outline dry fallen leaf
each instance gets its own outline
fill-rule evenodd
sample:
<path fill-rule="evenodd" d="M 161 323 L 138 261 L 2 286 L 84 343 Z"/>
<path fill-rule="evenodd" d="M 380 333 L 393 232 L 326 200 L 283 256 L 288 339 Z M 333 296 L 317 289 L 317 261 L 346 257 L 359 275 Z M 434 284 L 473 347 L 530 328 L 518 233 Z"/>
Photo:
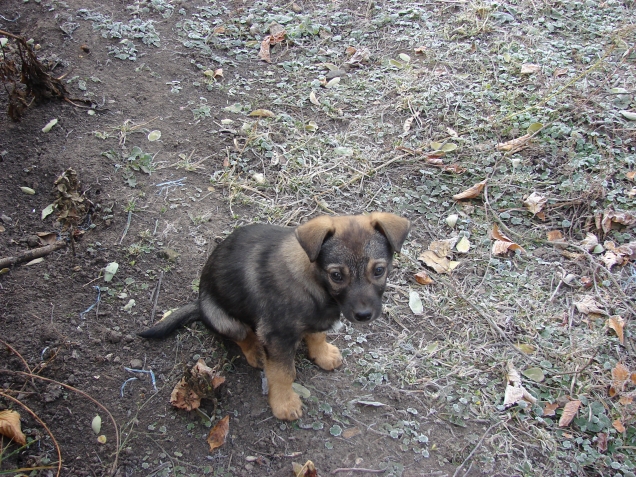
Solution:
<path fill-rule="evenodd" d="M 344 430 L 342 433 L 342 437 L 346 439 L 349 439 L 357 435 L 361 434 L 361 430 L 356 427 L 352 427 L 354 428 L 349 428 Z"/>
<path fill-rule="evenodd" d="M 581 404 L 581 400 L 572 400 L 565 405 L 563 411 L 562 415 L 558 422 L 559 427 L 567 427 L 572 421 L 576 415 Z"/>
<path fill-rule="evenodd" d="M 207 442 L 210 447 L 210 452 L 214 451 L 214 449 L 221 447 L 225 442 L 227 435 L 229 431 L 229 415 L 228 415 L 222 419 L 211 429 L 209 434 L 207 438 Z"/>
<path fill-rule="evenodd" d="M 521 67 L 520 73 L 523 74 L 533 74 L 541 71 L 541 66 L 536 64 L 524 63 Z"/>
<path fill-rule="evenodd" d="M 604 263 L 609 271 L 615 265 L 622 265 L 624 261 L 621 255 L 619 255 L 611 251 L 606 251 L 604 255 L 599 258 Z"/>
<path fill-rule="evenodd" d="M 257 117 L 268 117 L 272 118 L 276 117 L 276 114 L 269 110 L 265 109 L 258 109 L 251 112 L 250 112 L 248 116 Z"/>
<path fill-rule="evenodd" d="M 593 234 L 588 232 L 585 237 L 581 242 L 580 246 L 589 252 L 591 252 L 598 244 L 598 238 Z"/>
<path fill-rule="evenodd" d="M 636 171 L 630 171 L 626 173 L 626 178 L 631 181 L 635 181 L 636 179 L 635 180 L 636 175 Z"/>
<path fill-rule="evenodd" d="M 607 321 L 607 326 L 613 330 L 614 330 L 616 334 L 619 339 L 620 344 L 623 345 L 624 343 L 624 328 L 625 322 L 623 318 L 619 315 L 615 315 L 610 317 Z"/>
<path fill-rule="evenodd" d="M 424 262 L 428 266 L 434 270 L 438 273 L 449 273 L 461 263 L 459 262 L 449 260 L 446 256 L 441 257 L 435 252 L 431 250 L 427 250 L 422 253 L 417 259 Z"/>
<path fill-rule="evenodd" d="M 602 432 L 598 432 L 596 436 L 597 436 L 597 448 L 600 453 L 605 453 L 607 450 L 607 434 Z"/>
<path fill-rule="evenodd" d="M 21 430 L 20 415 L 18 412 L 11 410 L 0 411 L 0 434 L 14 441 L 18 444 L 22 446 L 26 444 L 26 438 Z"/>
<path fill-rule="evenodd" d="M 631 376 L 629 370 L 626 366 L 619 362 L 612 370 L 611 372 L 614 384 L 623 385 L 627 380 L 631 379 Z"/>
<path fill-rule="evenodd" d="M 620 419 L 617 419 L 612 422 L 612 425 L 617 432 L 622 433 L 626 430 Z"/>
<path fill-rule="evenodd" d="M 546 233 L 548 241 L 554 242 L 555 241 L 563 241 L 564 237 L 561 231 L 557 230 L 551 230 Z"/>
<path fill-rule="evenodd" d="M 211 397 L 219 386 L 225 382 L 225 378 L 219 376 L 215 370 L 207 366 L 202 358 L 187 372 L 174 388 L 171 394 L 170 402 L 173 406 L 190 411 L 199 407 L 202 398 Z"/>
<path fill-rule="evenodd" d="M 535 192 L 534 192 L 524 200 L 523 203 L 529 211 L 535 215 L 541 211 L 547 202 L 547 198 L 541 196 Z"/>
<path fill-rule="evenodd" d="M 587 314 L 594 313 L 603 315 L 607 315 L 608 313 L 601 309 L 600 306 L 594 299 L 591 295 L 583 295 L 579 301 L 573 303 L 577 308 L 580 313 Z"/>
<path fill-rule="evenodd" d="M 493 224 L 492 236 L 495 240 L 493 244 L 492 251 L 493 255 L 504 255 L 510 250 L 514 251 L 519 250 L 525 253 L 525 250 L 519 245 L 515 243 L 499 230 L 497 224 Z"/>
<path fill-rule="evenodd" d="M 303 465 L 296 463 L 292 463 L 293 472 L 295 477 L 318 477 L 318 474 L 314 464 L 312 461 L 309 460 Z"/>
<path fill-rule="evenodd" d="M 521 377 L 518 371 L 513 366 L 511 362 L 507 362 L 507 382 L 504 399 L 504 406 L 508 407 L 512 406 L 522 400 L 532 403 L 534 403 L 538 400 L 528 392 L 521 384 Z"/>
<path fill-rule="evenodd" d="M 612 229 L 612 223 L 618 223 L 626 226 L 630 226 L 636 224 L 636 217 L 630 212 L 609 210 L 604 212 L 601 223 L 601 226 L 604 232 L 607 233 Z"/>
<path fill-rule="evenodd" d="M 309 97 L 311 103 L 317 106 L 320 106 L 320 103 L 314 91 L 311 91 Z"/>
<path fill-rule="evenodd" d="M 354 52 L 349 60 L 344 63 L 354 66 L 358 66 L 362 63 L 368 62 L 370 57 L 370 50 L 367 48 L 362 48 L 355 51 Z"/>
<path fill-rule="evenodd" d="M 406 134 L 410 131 L 412 124 L 415 119 L 419 117 L 420 113 L 419 111 L 414 114 L 405 120 L 403 127 L 403 130 Z"/>
<path fill-rule="evenodd" d="M 434 283 L 434 282 L 430 277 L 426 271 L 423 270 L 414 275 L 416 282 L 422 285 L 428 285 Z"/>
<path fill-rule="evenodd" d="M 283 41 L 286 34 L 286 30 L 282 30 L 267 36 L 262 40 L 260 50 L 258 54 L 259 58 L 271 64 L 270 46 Z"/>
<path fill-rule="evenodd" d="M 449 256 L 451 253 L 451 251 L 457 242 L 457 238 L 448 239 L 446 240 L 432 241 L 427 249 L 434 252 L 440 257 Z"/>
<path fill-rule="evenodd" d="M 510 140 L 503 143 L 497 144 L 496 149 L 499 151 L 503 151 L 505 152 L 518 150 L 522 147 L 528 142 L 531 137 L 531 134 L 526 134 L 520 137 Z"/>
<path fill-rule="evenodd" d="M 555 412 L 558 407 L 558 403 L 546 403 L 546 404 L 543 410 L 543 416 L 547 416 L 546 417 L 555 415 Z"/>
<path fill-rule="evenodd" d="M 485 180 L 474 185 L 468 189 L 460 193 L 453 196 L 453 200 L 458 200 L 471 199 L 476 197 L 480 195 L 482 191 L 486 184 Z"/>

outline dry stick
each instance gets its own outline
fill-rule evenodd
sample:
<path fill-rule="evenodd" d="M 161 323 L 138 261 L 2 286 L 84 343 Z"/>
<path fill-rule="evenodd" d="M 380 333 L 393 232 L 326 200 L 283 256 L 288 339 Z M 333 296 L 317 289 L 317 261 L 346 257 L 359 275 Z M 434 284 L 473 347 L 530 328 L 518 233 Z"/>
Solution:
<path fill-rule="evenodd" d="M 377 469 L 357 468 L 338 468 L 334 470 L 333 469 L 332 474 L 336 474 L 342 472 L 355 472 L 376 473 L 382 473 L 386 472 L 386 469 Z"/>
<path fill-rule="evenodd" d="M 0 395 L 14 402 L 22 407 L 37 421 L 38 421 L 47 432 L 51 438 L 54 444 L 58 457 L 58 465 L 57 476 L 59 477 L 61 472 L 62 466 L 62 460 L 61 451 L 60 447 L 51 431 L 41 419 L 30 408 L 20 401 L 5 393 L 0 391 Z"/>
<path fill-rule="evenodd" d="M 484 441 L 485 438 L 493 428 L 503 423 L 501 421 L 492 425 L 487 429 L 473 449 L 461 465 L 457 468 L 452 477 L 456 477 L 459 475 L 459 471 L 464 467 Z M 468 472 L 463 475 L 466 476 Z"/>
<path fill-rule="evenodd" d="M 66 242 L 62 240 L 53 244 L 31 250 L 28 251 L 16 257 L 9 257 L 0 259 L 0 269 L 3 268 L 12 266 L 16 264 L 28 261 L 45 256 L 59 249 L 66 247 Z"/>
<path fill-rule="evenodd" d="M 103 410 L 109 417 L 114 426 L 116 441 L 116 450 L 113 464 L 111 472 L 111 475 L 114 475 L 117 469 L 120 444 L 120 438 L 118 428 L 115 419 L 107 408 L 88 394 L 74 387 L 52 379 L 29 373 L 7 369 L 0 369 L 0 373 L 14 374 L 23 375 L 27 377 L 40 379 L 52 383 L 57 384 L 81 395 L 91 401 Z"/>
<path fill-rule="evenodd" d="M 25 367 L 29 372 L 30 373 L 32 373 L 32 371 L 25 359 L 21 356 L 21 354 L 10 345 L 6 342 L 4 340 L 0 340 L 0 344 L 1 343 L 5 346 L 21 360 Z"/>
<path fill-rule="evenodd" d="M 151 319 L 150 322 L 154 324 L 154 321 L 158 299 L 159 294 L 163 276 L 163 270 L 162 270 L 159 277 L 157 286 L 155 292 L 154 301 L 151 315 Z"/>
<path fill-rule="evenodd" d="M 119 245 L 121 245 L 124 239 L 127 234 L 131 221 L 132 215 L 132 210 L 129 210 L 128 213 L 128 217 L 126 225 L 121 238 L 119 242 Z"/>

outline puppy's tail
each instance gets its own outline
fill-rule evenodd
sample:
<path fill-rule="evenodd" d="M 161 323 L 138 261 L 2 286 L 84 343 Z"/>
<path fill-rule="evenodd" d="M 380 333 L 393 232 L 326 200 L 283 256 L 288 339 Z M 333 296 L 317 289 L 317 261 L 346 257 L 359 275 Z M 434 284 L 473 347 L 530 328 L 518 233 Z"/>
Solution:
<path fill-rule="evenodd" d="M 198 300 L 188 304 L 174 311 L 167 316 L 163 318 L 152 327 L 137 334 L 144 338 L 164 338 L 179 327 L 201 319 L 200 318 L 199 304 Z"/>

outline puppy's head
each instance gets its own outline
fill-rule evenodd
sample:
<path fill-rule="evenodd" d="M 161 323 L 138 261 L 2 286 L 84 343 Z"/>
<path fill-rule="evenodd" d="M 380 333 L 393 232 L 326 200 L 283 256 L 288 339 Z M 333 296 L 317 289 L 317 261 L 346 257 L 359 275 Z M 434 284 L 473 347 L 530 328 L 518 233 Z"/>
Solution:
<path fill-rule="evenodd" d="M 391 267 L 393 252 L 399 252 L 411 226 L 408 220 L 389 213 L 375 212 L 365 216 L 318 217 L 296 228 L 297 239 L 311 261 L 317 263 L 324 287 L 337 302 L 345 318 L 353 322 L 369 322 L 381 315 L 381 300 L 386 284 L 386 280 Z"/>

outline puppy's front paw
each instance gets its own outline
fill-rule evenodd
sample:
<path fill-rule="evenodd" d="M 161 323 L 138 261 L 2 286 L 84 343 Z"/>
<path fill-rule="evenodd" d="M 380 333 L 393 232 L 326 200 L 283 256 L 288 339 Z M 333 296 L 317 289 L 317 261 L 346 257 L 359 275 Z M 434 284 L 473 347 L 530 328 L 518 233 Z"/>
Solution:
<path fill-rule="evenodd" d="M 290 421 L 298 419 L 302 416 L 302 402 L 299 396 L 291 388 L 287 391 L 283 392 L 270 392 L 269 400 L 272 411 L 275 417 L 282 420 L 286 420 Z"/>
<path fill-rule="evenodd" d="M 342 364 L 342 356 L 338 348 L 331 344 L 324 342 L 318 349 L 314 349 L 314 355 L 310 356 L 318 366 L 325 370 L 330 371 L 338 367 Z"/>

